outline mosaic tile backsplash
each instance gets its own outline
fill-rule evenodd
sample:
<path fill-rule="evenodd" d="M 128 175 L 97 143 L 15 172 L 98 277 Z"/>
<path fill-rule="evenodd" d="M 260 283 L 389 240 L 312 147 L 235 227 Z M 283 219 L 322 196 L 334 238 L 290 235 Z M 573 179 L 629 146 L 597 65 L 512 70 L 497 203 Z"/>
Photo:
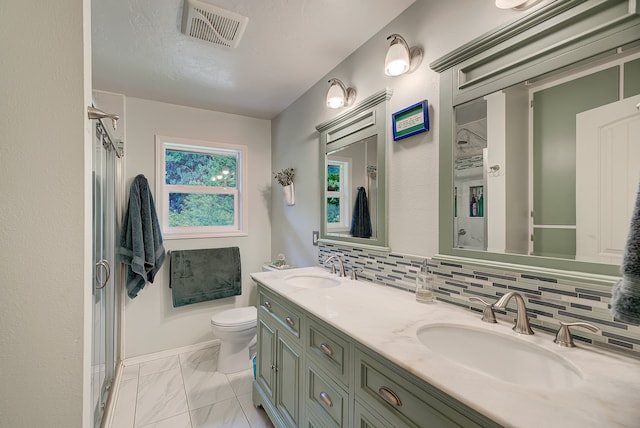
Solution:
<path fill-rule="evenodd" d="M 492 268 L 485 268 L 478 265 L 455 263 L 429 259 L 428 265 L 433 274 L 435 282 L 435 294 L 437 299 L 482 314 L 482 304 L 468 301 L 470 297 L 478 297 L 493 303 L 506 292 L 515 291 L 522 293 L 525 299 L 532 328 L 555 335 L 559 325 L 558 321 L 591 323 L 601 329 L 594 334 L 581 328 L 571 328 L 574 340 L 626 354 L 640 359 L 640 327 L 614 320 L 610 313 L 611 292 L 603 290 L 602 285 L 613 285 L 609 281 L 598 284 L 573 279 L 567 276 L 538 275 Z M 415 292 L 416 275 L 424 261 L 424 257 L 378 252 L 351 247 L 320 243 L 318 261 L 321 266 L 324 260 L 332 254 L 341 253 L 346 269 L 358 268 L 360 278 L 380 283 L 410 292 Z M 515 304 L 511 303 L 506 310 L 495 309 L 497 317 L 515 319 Z"/>

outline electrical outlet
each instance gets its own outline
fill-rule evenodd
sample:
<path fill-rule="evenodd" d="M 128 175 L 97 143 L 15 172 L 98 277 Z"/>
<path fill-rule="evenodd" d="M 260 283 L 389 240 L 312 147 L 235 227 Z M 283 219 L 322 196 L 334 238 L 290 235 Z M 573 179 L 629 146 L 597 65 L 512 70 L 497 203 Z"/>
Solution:
<path fill-rule="evenodd" d="M 318 246 L 319 235 L 319 231 L 313 231 L 312 234 L 313 238 L 312 239 L 312 243 L 314 246 Z"/>

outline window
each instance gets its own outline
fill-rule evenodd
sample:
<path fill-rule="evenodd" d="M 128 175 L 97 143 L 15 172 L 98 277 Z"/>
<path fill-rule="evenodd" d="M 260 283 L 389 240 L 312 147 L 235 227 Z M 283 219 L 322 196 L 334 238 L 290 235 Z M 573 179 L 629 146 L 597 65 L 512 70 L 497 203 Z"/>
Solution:
<path fill-rule="evenodd" d="M 245 173 L 247 158 L 247 147 L 241 146 L 156 136 L 156 200 L 163 236 L 167 239 L 246 235 L 246 214 L 247 210 Z"/>
<path fill-rule="evenodd" d="M 349 173 L 349 159 L 344 159 L 338 160 L 334 158 L 327 161 L 327 165 L 326 202 L 327 230 L 335 232 L 348 230 L 350 225 L 349 212 L 349 197 L 348 193 L 349 185 L 348 181 Z"/>

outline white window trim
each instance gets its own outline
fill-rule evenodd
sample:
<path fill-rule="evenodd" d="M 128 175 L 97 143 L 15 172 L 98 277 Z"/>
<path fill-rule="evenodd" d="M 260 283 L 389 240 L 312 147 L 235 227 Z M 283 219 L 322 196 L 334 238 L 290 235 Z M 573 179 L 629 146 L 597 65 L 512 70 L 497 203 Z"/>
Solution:
<path fill-rule="evenodd" d="M 327 159 L 325 170 L 330 164 L 341 165 L 340 171 L 340 191 L 326 191 L 326 196 L 324 202 L 324 206 L 325 214 L 327 211 L 327 198 L 336 197 L 340 199 L 340 223 L 326 223 L 327 232 L 349 232 L 350 228 L 350 210 L 351 212 L 349 190 L 351 181 L 352 163 L 352 158 L 332 156 L 332 159 Z M 324 185 L 326 189 L 327 184 L 325 181 Z"/>
<path fill-rule="evenodd" d="M 155 157 L 156 169 L 155 185 L 156 189 L 156 203 L 158 216 L 163 236 L 165 240 L 174 239 L 205 238 L 244 236 L 248 236 L 248 213 L 249 209 L 247 192 L 248 152 L 247 146 L 229 144 L 198 140 L 156 135 L 155 139 L 156 151 Z M 202 148 L 213 150 L 231 150 L 239 152 L 236 175 L 241 180 L 237 180 L 237 187 L 233 190 L 216 187 L 199 188 L 197 192 L 191 186 L 171 185 L 165 184 L 165 148 L 172 148 L 184 151 L 202 152 Z M 232 226 L 216 226 L 214 231 L 212 227 L 170 227 L 168 215 L 169 205 L 168 195 L 170 191 L 174 192 L 221 194 L 235 194 L 234 203 L 234 209 L 237 214 L 237 224 Z"/>

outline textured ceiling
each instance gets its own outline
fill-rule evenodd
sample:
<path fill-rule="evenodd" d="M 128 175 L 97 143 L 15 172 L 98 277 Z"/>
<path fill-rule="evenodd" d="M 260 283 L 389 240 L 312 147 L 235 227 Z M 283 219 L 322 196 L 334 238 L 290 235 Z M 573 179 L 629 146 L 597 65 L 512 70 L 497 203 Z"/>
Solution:
<path fill-rule="evenodd" d="M 92 5 L 92 68 L 94 88 L 141 98 L 267 119 L 271 119 L 286 108 L 320 79 L 409 6 L 416 0 L 207 0 L 212 4 L 247 17 L 249 22 L 237 49 L 221 47 L 185 36 L 181 31 L 183 0 L 131 0 L 103 1 L 93 0 Z"/>

